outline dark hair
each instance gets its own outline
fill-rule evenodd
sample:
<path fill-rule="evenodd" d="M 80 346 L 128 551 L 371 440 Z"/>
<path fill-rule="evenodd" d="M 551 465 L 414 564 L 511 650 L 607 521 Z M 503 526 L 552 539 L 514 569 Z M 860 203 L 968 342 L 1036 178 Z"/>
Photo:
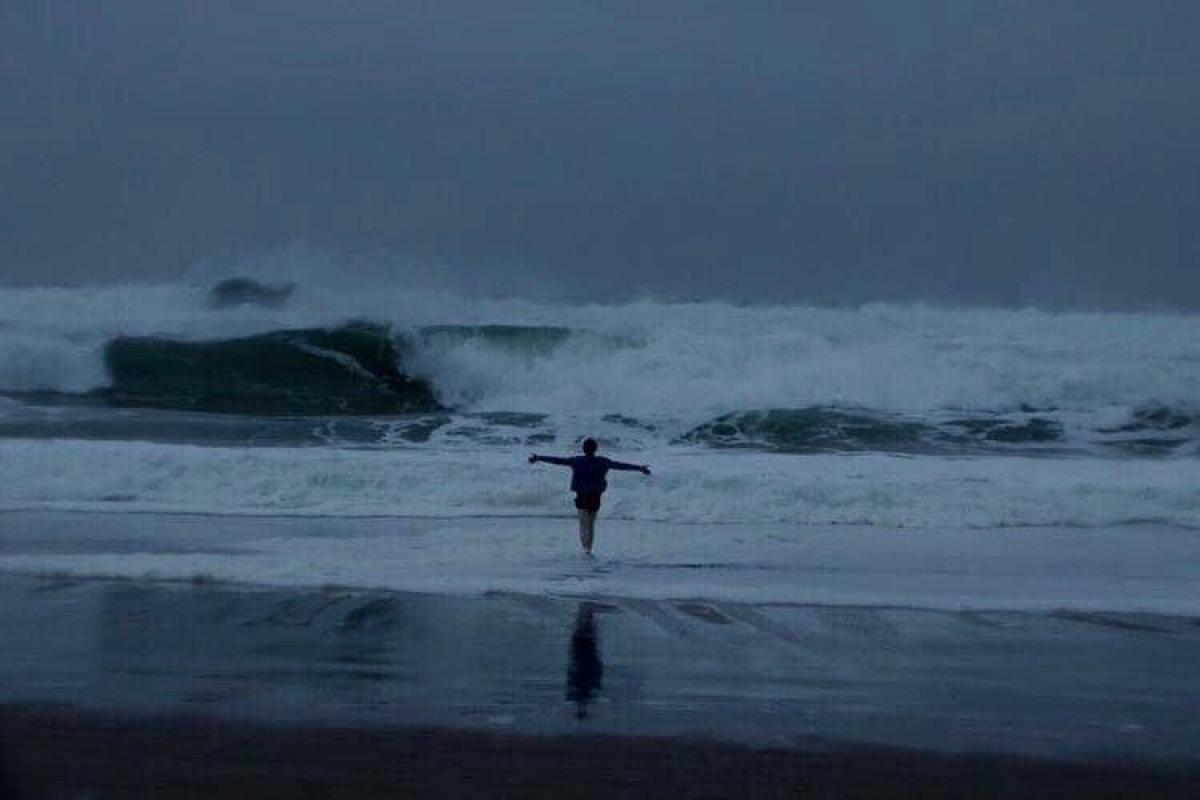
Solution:
<path fill-rule="evenodd" d="M 594 438 L 586 438 L 582 444 L 582 449 L 585 454 L 590 455 L 594 454 L 599 446 Z"/>

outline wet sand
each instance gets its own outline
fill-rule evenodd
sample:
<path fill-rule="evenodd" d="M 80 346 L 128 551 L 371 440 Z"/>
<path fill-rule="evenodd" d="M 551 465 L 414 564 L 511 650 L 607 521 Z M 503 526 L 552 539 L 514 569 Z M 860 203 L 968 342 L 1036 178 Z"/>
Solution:
<path fill-rule="evenodd" d="M 1200 795 L 1200 684 L 1193 677 L 1200 650 L 1200 620 L 1162 615 L 935 611 L 837 606 L 755 606 L 723 603 L 503 595 L 467 597 L 344 590 L 284 590 L 222 585 L 0 576 L 0 797 L 652 797 L 1192 797 Z"/>
<path fill-rule="evenodd" d="M 303 726 L 268 726 L 197 719 L 142 720 L 40 709 L 6 709 L 0 717 L 0 734 L 6 747 L 0 754 L 0 798 L 208 798 L 567 798 L 906 798 L 1194 798 L 1200 785 L 1200 772 L 1157 768 L 1051 762 L 980 755 L 950 756 L 925 752 L 814 744 L 807 748 L 763 749 L 677 738 L 581 736 L 536 737 L 439 729 L 386 730 Z"/>

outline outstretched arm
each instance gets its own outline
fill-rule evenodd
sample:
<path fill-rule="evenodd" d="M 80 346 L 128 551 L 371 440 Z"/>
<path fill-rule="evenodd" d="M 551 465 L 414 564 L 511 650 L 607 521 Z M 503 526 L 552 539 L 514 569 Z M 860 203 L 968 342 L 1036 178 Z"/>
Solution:
<path fill-rule="evenodd" d="M 549 456 L 544 456 L 535 454 L 531 454 L 528 459 L 531 464 L 541 462 L 565 466 L 571 466 L 571 459 Z"/>
<path fill-rule="evenodd" d="M 647 475 L 651 474 L 650 468 L 646 465 L 637 465 L 616 461 L 609 459 L 608 465 L 610 469 L 625 471 L 637 471 Z"/>

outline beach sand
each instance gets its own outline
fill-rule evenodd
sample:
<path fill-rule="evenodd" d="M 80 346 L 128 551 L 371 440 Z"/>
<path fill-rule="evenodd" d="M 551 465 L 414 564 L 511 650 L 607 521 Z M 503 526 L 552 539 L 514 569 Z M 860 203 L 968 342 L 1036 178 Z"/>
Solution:
<path fill-rule="evenodd" d="M 1193 797 L 1200 793 L 1200 688 L 1193 675 L 1200 652 L 1200 623 L 1193 618 L 1143 614 L 960 612 L 878 607 L 766 605 L 495 594 L 477 597 L 340 589 L 270 589 L 220 584 L 7 576 L 0 583 L 0 798 L 85 797 L 965 797 Z"/>
<path fill-rule="evenodd" d="M 0 796 L 7 798 L 78 797 L 127 798 L 564 798 L 906 798 L 1195 798 L 1200 776 L 1194 771 L 1054 762 L 980 755 L 954 756 L 918 751 L 822 746 L 768 750 L 678 738 L 591 736 L 538 737 L 444 729 L 387 729 L 239 724 L 187 718 L 142 720 L 40 709 L 6 709 L 0 717 L 4 748 L 0 756 Z"/>

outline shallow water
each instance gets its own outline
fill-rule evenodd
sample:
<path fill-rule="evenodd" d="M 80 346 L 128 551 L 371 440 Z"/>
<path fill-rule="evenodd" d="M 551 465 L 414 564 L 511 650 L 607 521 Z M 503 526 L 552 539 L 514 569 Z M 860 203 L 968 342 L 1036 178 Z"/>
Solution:
<path fill-rule="evenodd" d="M 66 704 L 76 709 L 137 715 L 186 714 L 230 719 L 382 727 L 447 726 L 526 734 L 604 733 L 706 737 L 765 746 L 797 746 L 815 741 L 882 744 L 948 752 L 991 752 L 1086 760 L 1119 753 L 1124 760 L 1194 759 L 1200 732 L 1191 710 L 1200 699 L 1190 666 L 1200 654 L 1200 629 L 1192 618 L 1134 614 L 966 613 L 841 606 L 751 605 L 703 601 L 582 600 L 503 594 L 479 598 L 345 590 L 267 590 L 204 585 L 8 578 L 1 580 L 0 705 Z"/>

